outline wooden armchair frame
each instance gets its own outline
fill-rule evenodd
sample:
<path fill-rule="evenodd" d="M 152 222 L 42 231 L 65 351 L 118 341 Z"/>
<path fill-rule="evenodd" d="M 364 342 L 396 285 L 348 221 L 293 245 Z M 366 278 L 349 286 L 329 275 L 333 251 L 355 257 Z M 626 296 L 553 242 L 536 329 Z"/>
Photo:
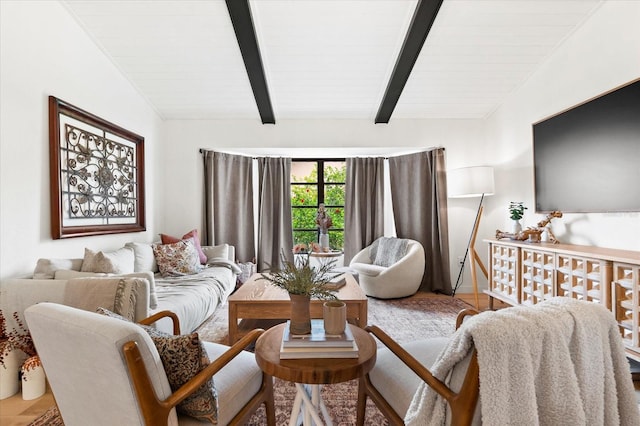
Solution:
<path fill-rule="evenodd" d="M 440 380 L 432 375 L 431 372 L 382 330 L 376 326 L 369 326 L 364 329 L 371 333 L 424 381 L 447 401 L 451 409 L 451 425 L 470 425 L 473 419 L 479 393 L 479 369 L 476 350 L 474 350 L 460 391 L 456 393 Z M 359 379 L 357 414 L 357 426 L 363 426 L 366 407 L 366 397 L 370 398 L 388 420 L 390 425 L 397 426 L 404 425 L 404 419 L 397 413 L 372 384 L 368 374 Z M 460 326 L 466 316 L 477 314 L 477 310 L 465 309 L 459 313 L 456 322 L 456 329 Z"/>
<path fill-rule="evenodd" d="M 249 345 L 254 342 L 265 331 L 261 329 L 255 329 L 246 335 L 224 353 L 163 401 L 159 400 L 155 394 L 137 343 L 133 341 L 128 342 L 123 345 L 123 351 L 138 400 L 146 425 L 151 426 L 167 425 L 169 412 L 178 404 L 186 398 L 226 365 Z M 275 426 L 275 415 L 272 378 L 263 373 L 262 385 L 260 389 L 232 420 L 229 425 L 243 425 L 264 402 L 268 426 Z M 168 317 L 173 320 L 174 334 L 179 334 L 180 329 L 178 317 L 170 311 L 162 311 L 140 321 L 141 324 L 149 325 L 162 318 Z"/>

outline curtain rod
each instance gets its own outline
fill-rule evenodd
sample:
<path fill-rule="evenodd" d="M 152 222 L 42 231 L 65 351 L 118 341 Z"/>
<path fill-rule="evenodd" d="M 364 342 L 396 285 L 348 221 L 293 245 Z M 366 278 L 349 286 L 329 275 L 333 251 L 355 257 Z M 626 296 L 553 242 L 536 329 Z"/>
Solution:
<path fill-rule="evenodd" d="M 325 161 L 338 161 L 343 159 L 341 158 L 329 158 L 315 157 L 315 158 L 319 158 Z M 298 161 L 313 160 L 314 158 L 292 158 L 292 161 Z M 434 147 L 421 152 L 424 152 L 429 151 L 435 149 L 440 149 L 445 150 L 445 147 Z M 213 151 L 203 148 L 199 148 L 199 153 L 201 154 L 206 151 Z M 346 158 L 356 158 L 361 156 L 350 156 L 348 157 L 343 157 Z M 385 160 L 389 160 L 390 157 L 386 156 L 382 157 Z M 250 157 L 255 160 L 262 157 L 258 157 L 252 156 L 254 157 Z M 238 154 L 241 155 L 243 154 Z"/>

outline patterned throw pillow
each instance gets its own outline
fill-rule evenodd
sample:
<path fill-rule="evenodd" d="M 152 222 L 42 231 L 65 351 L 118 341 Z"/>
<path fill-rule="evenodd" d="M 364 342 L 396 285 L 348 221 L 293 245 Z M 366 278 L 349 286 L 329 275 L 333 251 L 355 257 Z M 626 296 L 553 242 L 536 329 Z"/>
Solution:
<path fill-rule="evenodd" d="M 186 234 L 181 237 L 183 238 L 178 238 L 165 234 L 160 234 L 162 244 L 172 244 L 177 242 L 181 240 L 187 240 L 185 239 L 193 238 L 196 250 L 198 252 L 199 258 L 201 264 L 207 264 L 207 256 L 204 252 L 201 246 L 199 236 L 197 230 L 193 229 Z"/>
<path fill-rule="evenodd" d="M 210 362 L 206 350 L 197 333 L 193 333 L 186 335 L 172 335 L 157 330 L 153 327 L 138 324 L 148 333 L 155 345 L 159 354 L 172 391 L 173 393 L 211 363 Z M 218 415 L 218 400 L 213 378 L 211 378 L 176 407 L 178 411 L 187 415 L 216 424 Z M 104 315 L 126 321 L 127 319 L 104 308 L 98 308 L 97 312 Z"/>
<path fill-rule="evenodd" d="M 178 276 L 195 274 L 201 271 L 200 259 L 195 247 L 194 240 L 191 238 L 170 244 L 157 244 L 153 245 L 153 250 L 160 273 L 164 276 Z"/>

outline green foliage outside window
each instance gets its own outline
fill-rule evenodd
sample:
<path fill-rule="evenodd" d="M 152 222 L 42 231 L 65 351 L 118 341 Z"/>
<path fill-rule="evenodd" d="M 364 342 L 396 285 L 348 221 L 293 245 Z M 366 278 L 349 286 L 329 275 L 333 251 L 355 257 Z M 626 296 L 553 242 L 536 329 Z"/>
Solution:
<path fill-rule="evenodd" d="M 294 244 L 305 243 L 308 247 L 311 242 L 318 242 L 318 233 L 315 221 L 318 205 L 323 201 L 333 223 L 329 231 L 329 241 L 331 249 L 342 249 L 344 245 L 344 214 L 345 194 L 346 166 L 345 162 L 326 162 L 324 166 L 324 200 L 319 200 L 318 175 L 318 163 L 314 163 L 312 170 L 305 176 L 298 176 L 292 175 L 291 195 Z"/>

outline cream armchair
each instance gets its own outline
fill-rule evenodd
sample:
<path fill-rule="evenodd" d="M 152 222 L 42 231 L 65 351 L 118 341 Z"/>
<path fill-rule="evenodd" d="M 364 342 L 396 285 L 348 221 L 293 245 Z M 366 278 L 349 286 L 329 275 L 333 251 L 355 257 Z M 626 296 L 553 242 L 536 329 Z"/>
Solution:
<path fill-rule="evenodd" d="M 418 241 L 406 239 L 406 252 L 395 262 L 388 266 L 377 264 L 386 262 L 376 262 L 376 257 L 380 259 L 380 251 L 388 251 L 387 247 L 396 247 L 399 239 L 382 237 L 371 245 L 358 252 L 351 260 L 349 268 L 357 273 L 360 286 L 368 296 L 384 299 L 407 297 L 416 293 L 420 286 L 423 277 L 425 265 L 425 255 L 423 247 Z"/>
<path fill-rule="evenodd" d="M 254 355 L 242 349 L 256 340 L 262 331 L 256 329 L 231 347 L 204 341 L 204 345 L 211 363 L 173 392 L 160 356 L 148 333 L 137 324 L 55 303 L 40 303 L 26 309 L 25 317 L 65 425 L 195 425 L 206 424 L 196 418 L 176 413 L 175 406 L 195 392 L 213 375 L 217 395 L 218 409 L 218 425 L 244 424 L 258 407 L 265 403 L 268 425 L 275 425 L 272 378 L 264 374 L 256 364 Z M 158 320 L 164 313 L 157 313 L 151 320 Z M 183 365 L 178 361 L 173 365 Z M 147 324 L 152 321 L 140 321 Z"/>

